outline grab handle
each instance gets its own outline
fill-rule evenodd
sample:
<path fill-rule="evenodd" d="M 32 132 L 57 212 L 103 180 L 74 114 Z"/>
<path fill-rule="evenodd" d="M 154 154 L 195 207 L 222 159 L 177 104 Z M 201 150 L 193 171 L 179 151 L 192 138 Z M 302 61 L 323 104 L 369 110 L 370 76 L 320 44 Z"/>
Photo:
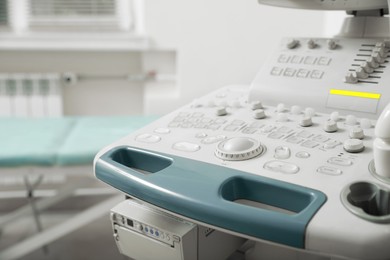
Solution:
<path fill-rule="evenodd" d="M 156 206 L 200 222 L 256 238 L 263 239 L 299 248 L 304 248 L 305 229 L 310 220 L 326 200 L 325 195 L 321 192 L 304 187 L 220 166 L 171 155 L 162 154 L 132 147 L 117 147 L 104 154 L 96 160 L 95 171 L 97 178 L 126 193 Z"/>

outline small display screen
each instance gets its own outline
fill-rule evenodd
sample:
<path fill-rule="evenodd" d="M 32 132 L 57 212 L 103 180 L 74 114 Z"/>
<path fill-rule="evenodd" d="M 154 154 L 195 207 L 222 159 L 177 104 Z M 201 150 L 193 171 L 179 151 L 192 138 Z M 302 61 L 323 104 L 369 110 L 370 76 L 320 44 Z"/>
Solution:
<path fill-rule="evenodd" d="M 127 225 L 133 227 L 134 224 L 132 220 L 131 219 L 127 219 Z"/>

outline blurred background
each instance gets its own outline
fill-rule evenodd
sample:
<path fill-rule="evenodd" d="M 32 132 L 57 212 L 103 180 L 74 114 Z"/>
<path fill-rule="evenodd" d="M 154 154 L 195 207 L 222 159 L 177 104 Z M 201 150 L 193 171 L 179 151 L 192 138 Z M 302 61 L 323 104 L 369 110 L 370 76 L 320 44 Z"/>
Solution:
<path fill-rule="evenodd" d="M 333 13 L 284 9 L 257 5 L 257 0 L 196 0 L 0 0 L 0 237 L 0 255 L 22 259 L 123 259 L 115 247 L 109 219 L 109 208 L 115 204 L 111 198 L 119 200 L 125 196 L 94 180 L 92 168 L 93 157 L 100 148 L 153 120 L 211 91 L 229 84 L 249 84 L 267 57 L 283 37 L 332 36 L 345 14 L 338 12 Z M 89 185 L 63 190 L 70 185 L 82 183 L 85 178 Z M 29 241 L 28 236 L 37 236 Z"/>

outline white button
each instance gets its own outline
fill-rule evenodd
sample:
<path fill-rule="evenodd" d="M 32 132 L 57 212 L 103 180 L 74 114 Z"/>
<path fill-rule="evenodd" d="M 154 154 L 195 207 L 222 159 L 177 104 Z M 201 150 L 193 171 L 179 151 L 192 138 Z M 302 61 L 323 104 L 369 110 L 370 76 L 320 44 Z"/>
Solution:
<path fill-rule="evenodd" d="M 212 136 L 204 138 L 201 142 L 205 144 L 210 144 L 219 142 L 227 138 L 226 136 L 222 135 L 218 135 L 216 136 Z"/>
<path fill-rule="evenodd" d="M 331 175 L 335 176 L 343 174 L 341 173 L 343 172 L 339 169 L 333 167 L 327 166 L 322 166 L 318 168 L 317 171 L 318 172 L 322 174 Z"/>
<path fill-rule="evenodd" d="M 310 116 L 311 117 L 315 116 L 315 110 L 313 108 L 309 107 L 307 108 L 306 108 L 304 113 L 306 116 Z"/>
<path fill-rule="evenodd" d="M 364 132 L 363 129 L 359 126 L 355 126 L 351 129 L 350 129 L 349 133 L 349 137 L 353 139 L 363 139 L 365 135 L 364 136 Z"/>
<path fill-rule="evenodd" d="M 199 132 L 201 133 L 198 133 L 194 136 L 197 138 L 203 138 L 207 137 L 207 134 L 203 132 Z"/>
<path fill-rule="evenodd" d="M 277 67 L 273 67 L 271 70 L 270 74 L 273 76 L 280 76 L 282 74 L 283 70 L 283 68 Z"/>
<path fill-rule="evenodd" d="M 285 54 L 281 54 L 278 58 L 278 62 L 281 63 L 287 63 L 289 61 L 290 57 L 290 56 Z"/>
<path fill-rule="evenodd" d="M 275 151 L 274 158 L 279 159 L 286 159 L 290 158 L 291 154 L 291 152 L 289 148 L 287 147 L 281 146 L 279 146 L 275 148 Z"/>
<path fill-rule="evenodd" d="M 277 121 L 280 122 L 285 122 L 289 121 L 288 116 L 286 113 L 278 113 L 277 116 Z"/>
<path fill-rule="evenodd" d="M 292 68 L 286 68 L 283 74 L 285 76 L 289 77 L 293 77 L 295 74 L 296 70 Z"/>
<path fill-rule="evenodd" d="M 281 161 L 270 161 L 264 164 L 264 168 L 272 171 L 277 172 L 288 174 L 295 174 L 299 171 L 299 167 L 298 166 L 294 164 Z"/>
<path fill-rule="evenodd" d="M 324 127 L 325 128 L 323 128 L 325 132 L 332 133 L 336 132 L 338 129 L 337 124 L 336 122 L 332 120 L 329 120 L 325 122 Z"/>
<path fill-rule="evenodd" d="M 279 130 L 278 128 L 276 132 L 283 133 L 289 133 L 293 131 L 291 128 L 284 126 L 280 127 Z"/>
<path fill-rule="evenodd" d="M 290 143 L 297 144 L 303 141 L 305 139 L 296 136 L 293 136 L 289 137 L 286 141 Z"/>
<path fill-rule="evenodd" d="M 309 132 L 304 130 L 304 131 L 299 132 L 297 135 L 298 136 L 304 138 L 308 138 L 312 136 L 313 134 Z"/>
<path fill-rule="evenodd" d="M 276 108 L 276 111 L 280 113 L 285 111 L 286 108 L 284 104 L 283 103 L 279 103 Z"/>
<path fill-rule="evenodd" d="M 305 69 L 299 69 L 296 76 L 300 78 L 307 78 L 310 72 L 309 70 Z"/>
<path fill-rule="evenodd" d="M 302 117 L 299 122 L 299 125 L 303 127 L 307 127 L 312 126 L 313 122 L 312 124 L 312 118 L 310 116 L 306 116 L 306 115 Z"/>
<path fill-rule="evenodd" d="M 330 119 L 336 122 L 340 119 L 340 117 L 339 112 L 335 111 L 330 114 Z"/>
<path fill-rule="evenodd" d="M 241 126 L 245 124 L 245 122 L 241 120 L 233 120 L 231 123 L 231 125 Z"/>
<path fill-rule="evenodd" d="M 347 115 L 346 118 L 346 124 L 348 125 L 352 125 L 350 126 L 355 125 L 357 124 L 357 120 L 355 116 L 351 115 Z"/>
<path fill-rule="evenodd" d="M 370 129 L 372 126 L 371 120 L 364 118 L 365 119 L 361 119 L 360 124 L 361 128 L 364 129 Z"/>
<path fill-rule="evenodd" d="M 301 144 L 301 146 L 309 148 L 313 148 L 319 145 L 318 143 L 311 140 L 309 140 L 305 141 L 305 142 Z"/>
<path fill-rule="evenodd" d="M 318 135 L 314 137 L 313 140 L 313 141 L 320 142 L 324 143 L 325 142 L 329 140 L 329 138 L 325 136 L 321 135 Z"/>
<path fill-rule="evenodd" d="M 195 152 L 199 150 L 200 148 L 200 146 L 196 144 L 188 142 L 176 142 L 172 147 L 173 149 L 186 152 Z"/>
<path fill-rule="evenodd" d="M 304 64 L 308 65 L 312 65 L 315 64 L 315 63 L 317 59 L 316 57 L 308 56 L 306 56 L 304 60 Z"/>
<path fill-rule="evenodd" d="M 162 134 L 168 134 L 172 131 L 170 129 L 166 128 L 158 128 L 154 130 L 155 133 Z"/>
<path fill-rule="evenodd" d="M 351 153 L 358 153 L 363 151 L 365 147 L 363 141 L 359 139 L 347 139 L 344 143 L 344 150 Z"/>
<path fill-rule="evenodd" d="M 345 158 L 337 157 L 334 157 L 330 158 L 327 162 L 331 164 L 342 166 L 351 166 L 353 164 L 351 160 Z"/>
<path fill-rule="evenodd" d="M 323 148 L 328 149 L 333 149 L 337 146 L 341 144 L 339 141 L 334 140 L 330 140 L 326 142 L 323 146 Z"/>
<path fill-rule="evenodd" d="M 301 152 L 296 153 L 296 155 L 295 155 L 297 158 L 306 159 L 310 157 L 310 153 L 303 151 L 299 151 Z"/>
<path fill-rule="evenodd" d="M 263 107 L 262 103 L 259 101 L 252 101 L 250 104 L 251 109 L 253 110 L 262 109 Z"/>
<path fill-rule="evenodd" d="M 257 128 L 249 127 L 247 127 L 243 129 L 242 132 L 242 133 L 247 134 L 255 134 L 253 133 L 257 132 Z"/>
<path fill-rule="evenodd" d="M 236 130 L 240 129 L 240 126 L 232 125 L 228 125 L 222 130 L 228 131 L 232 131 L 230 132 L 234 131 L 238 131 Z"/>
<path fill-rule="evenodd" d="M 222 116 L 227 115 L 227 112 L 225 107 L 219 107 L 215 109 L 215 114 L 218 116 Z"/>
<path fill-rule="evenodd" d="M 299 106 L 295 105 L 291 107 L 291 113 L 295 115 L 301 114 L 302 112 L 302 108 Z"/>
<path fill-rule="evenodd" d="M 323 77 L 324 73 L 323 71 L 315 70 L 313 70 L 310 77 L 313 79 L 321 79 Z"/>
<path fill-rule="evenodd" d="M 268 138 L 275 139 L 279 139 L 285 136 L 283 133 L 275 132 L 271 133 L 268 135 Z"/>
<path fill-rule="evenodd" d="M 331 61 L 331 58 L 325 57 L 320 57 L 318 61 L 317 62 L 318 65 L 325 66 L 329 65 Z"/>
<path fill-rule="evenodd" d="M 302 62 L 303 57 L 301 56 L 294 55 L 291 60 L 290 62 L 294 64 L 298 64 Z"/>
<path fill-rule="evenodd" d="M 258 109 L 254 111 L 253 114 L 253 118 L 258 119 L 264 119 L 266 117 L 265 113 L 263 109 Z"/>
<path fill-rule="evenodd" d="M 137 136 L 136 136 L 135 140 L 139 142 L 150 143 L 156 143 L 160 141 L 161 140 L 161 136 L 160 138 L 159 136 L 145 133 L 146 134 L 141 134 Z"/>
<path fill-rule="evenodd" d="M 272 125 L 268 125 L 266 126 L 260 130 L 261 132 L 261 133 L 265 134 L 269 133 L 276 128 L 276 127 Z"/>

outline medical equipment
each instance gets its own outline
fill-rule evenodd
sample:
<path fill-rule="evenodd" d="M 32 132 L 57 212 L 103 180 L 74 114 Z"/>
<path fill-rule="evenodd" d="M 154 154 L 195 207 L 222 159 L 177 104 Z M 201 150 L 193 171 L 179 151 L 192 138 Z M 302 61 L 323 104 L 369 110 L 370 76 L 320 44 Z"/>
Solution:
<path fill-rule="evenodd" d="M 172 113 L 104 149 L 95 159 L 95 173 L 98 178 L 133 198 L 144 202 L 151 208 L 160 210 L 184 220 L 256 242 L 255 246 L 245 252 L 245 259 L 390 259 L 390 253 L 390 184 L 388 158 L 388 136 L 390 92 L 386 87 L 389 83 L 388 53 L 390 48 L 388 19 L 384 18 L 373 19 L 353 17 L 349 29 L 355 32 L 366 31 L 358 38 L 339 37 L 330 39 L 305 38 L 297 39 L 285 38 L 257 75 L 250 88 L 243 86 L 229 86 L 211 93 Z M 272 1 L 273 4 L 299 8 L 360 10 L 386 8 L 386 1 Z M 367 28 L 359 28 L 359 24 L 371 25 L 373 21 L 380 21 L 380 27 L 373 38 L 367 38 Z M 137 214 L 136 210 L 123 215 L 131 219 Z M 146 260 L 147 250 L 137 258 Z M 160 259 L 170 259 L 168 255 L 162 254 Z M 132 257 L 132 251 L 126 251 L 126 255 Z M 375 121 L 381 113 L 377 126 Z M 376 171 L 375 164 L 381 165 Z"/>

